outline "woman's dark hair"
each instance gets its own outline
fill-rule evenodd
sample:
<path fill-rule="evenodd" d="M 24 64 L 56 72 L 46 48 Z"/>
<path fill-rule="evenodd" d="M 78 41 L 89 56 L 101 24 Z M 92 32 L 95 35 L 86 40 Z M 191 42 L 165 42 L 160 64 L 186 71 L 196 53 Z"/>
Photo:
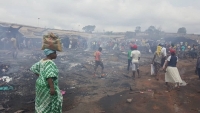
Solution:
<path fill-rule="evenodd" d="M 134 50 L 133 46 L 132 48 L 131 46 L 131 50 Z"/>
<path fill-rule="evenodd" d="M 100 46 L 98 50 L 101 51 L 102 51 L 102 48 Z"/>

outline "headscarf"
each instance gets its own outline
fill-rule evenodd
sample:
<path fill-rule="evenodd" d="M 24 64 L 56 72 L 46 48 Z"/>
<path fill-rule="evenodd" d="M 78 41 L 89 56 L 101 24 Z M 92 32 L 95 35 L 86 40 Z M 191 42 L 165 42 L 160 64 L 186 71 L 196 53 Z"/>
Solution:
<path fill-rule="evenodd" d="M 134 44 L 132 47 L 133 49 L 137 49 L 137 45 Z"/>
<path fill-rule="evenodd" d="M 157 47 L 156 53 L 159 57 L 161 55 L 161 51 L 162 47 L 160 45 L 158 46 Z"/>
<path fill-rule="evenodd" d="M 57 52 L 54 50 L 48 49 L 44 49 L 44 54 L 47 56 L 51 54 L 52 53 Z"/>
<path fill-rule="evenodd" d="M 171 49 L 170 52 L 171 53 L 176 53 L 176 50 L 175 49 Z"/>

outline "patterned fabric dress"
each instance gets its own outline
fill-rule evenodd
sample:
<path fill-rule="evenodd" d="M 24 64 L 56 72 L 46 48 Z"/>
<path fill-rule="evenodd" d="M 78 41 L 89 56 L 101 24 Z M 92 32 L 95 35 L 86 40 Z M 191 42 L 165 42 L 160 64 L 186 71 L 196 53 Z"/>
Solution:
<path fill-rule="evenodd" d="M 39 74 L 39 76 L 36 82 L 36 90 L 35 107 L 36 113 L 62 113 L 62 104 L 63 98 L 60 92 L 60 90 L 58 86 L 58 70 L 56 65 L 53 61 L 49 60 L 43 61 L 45 60 L 42 60 L 38 62 L 31 67 L 31 72 L 32 70 L 35 74 Z M 48 84 L 47 78 L 53 78 L 54 88 L 56 92 L 56 94 L 52 96 L 50 94 L 50 88 Z"/>

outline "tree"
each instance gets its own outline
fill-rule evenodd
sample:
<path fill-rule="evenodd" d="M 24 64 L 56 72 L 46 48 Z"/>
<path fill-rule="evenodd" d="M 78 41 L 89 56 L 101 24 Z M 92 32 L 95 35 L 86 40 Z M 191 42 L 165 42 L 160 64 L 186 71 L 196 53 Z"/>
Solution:
<path fill-rule="evenodd" d="M 183 28 L 179 28 L 177 32 L 177 33 L 186 34 L 186 32 L 187 32 L 185 27 L 181 27 Z"/>
<path fill-rule="evenodd" d="M 154 26 L 150 26 L 146 31 L 145 29 L 145 32 L 151 35 L 154 34 L 159 34 L 161 31 L 160 30 L 155 28 Z"/>
<path fill-rule="evenodd" d="M 94 25 L 88 25 L 84 27 L 81 29 L 88 33 L 92 33 L 94 30 L 96 26 Z"/>
<path fill-rule="evenodd" d="M 108 35 L 112 35 L 113 31 L 107 31 L 103 34 Z"/>
<path fill-rule="evenodd" d="M 141 27 L 139 26 L 138 25 L 135 29 L 136 34 L 137 33 L 140 33 L 141 31 Z"/>
<path fill-rule="evenodd" d="M 128 38 L 133 38 L 135 35 L 135 33 L 130 31 L 128 31 L 125 33 L 125 37 Z"/>

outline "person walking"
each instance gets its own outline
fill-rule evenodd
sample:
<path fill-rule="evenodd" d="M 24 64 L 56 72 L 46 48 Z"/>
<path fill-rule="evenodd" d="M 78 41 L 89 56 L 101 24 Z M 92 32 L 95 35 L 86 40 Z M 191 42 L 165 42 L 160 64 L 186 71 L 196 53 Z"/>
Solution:
<path fill-rule="evenodd" d="M 59 72 L 56 64 L 51 60 L 56 59 L 57 56 L 56 51 L 48 49 L 46 49 L 45 48 L 44 53 L 46 56 L 47 57 L 43 59 L 33 65 L 30 69 L 33 73 L 35 73 L 38 77 L 36 81 L 36 92 L 35 105 L 35 109 L 36 113 L 62 113 L 62 106 L 63 98 L 60 91 L 58 84 L 58 74 Z"/>
<path fill-rule="evenodd" d="M 160 78 L 159 73 L 161 66 L 161 62 L 162 56 L 161 51 L 162 47 L 159 45 L 158 45 L 156 50 L 154 54 L 154 55 L 152 62 L 153 66 L 154 64 L 155 70 L 155 75 L 157 80 L 161 79 Z"/>
<path fill-rule="evenodd" d="M 134 80 L 135 78 L 135 73 L 137 70 L 138 78 L 140 78 L 139 69 L 139 62 L 141 55 L 140 51 L 138 50 L 137 49 L 137 45 L 133 45 L 132 48 L 133 51 L 131 52 L 132 64 L 133 78 Z"/>
<path fill-rule="evenodd" d="M 95 71 L 94 76 L 96 76 L 96 71 L 99 65 L 101 66 L 101 77 L 105 76 L 104 75 L 103 73 L 104 67 L 101 57 L 101 53 L 102 49 L 103 48 L 99 47 L 98 52 L 97 50 L 94 54 L 95 60 L 95 65 L 94 69 Z"/>
<path fill-rule="evenodd" d="M 180 90 L 180 84 L 184 83 L 183 82 L 181 78 L 177 67 L 176 66 L 178 61 L 178 57 L 176 55 L 176 51 L 174 50 L 172 50 L 170 51 L 171 55 L 167 58 L 167 62 L 165 67 L 164 70 L 166 72 L 165 75 L 165 81 L 167 86 L 169 87 L 168 83 L 176 83 L 177 85 L 177 89 Z"/>
<path fill-rule="evenodd" d="M 11 40 L 10 40 L 12 44 L 12 53 L 13 59 L 16 59 L 18 54 L 18 49 L 17 42 L 16 38 L 11 38 Z"/>
<path fill-rule="evenodd" d="M 199 77 L 198 81 L 199 79 L 200 81 L 200 56 L 199 56 L 196 63 L 196 68 L 195 72 Z"/>
<path fill-rule="evenodd" d="M 184 58 L 185 58 L 185 46 L 183 44 L 181 47 L 181 57 Z"/>
<path fill-rule="evenodd" d="M 129 74 L 129 70 L 130 66 L 132 63 L 131 53 L 133 49 L 132 48 L 131 46 L 130 49 L 128 52 L 128 63 L 127 70 Z"/>
<path fill-rule="evenodd" d="M 161 45 L 162 49 L 161 50 L 162 59 L 161 57 L 161 66 L 163 67 L 164 64 L 167 56 L 166 48 L 165 45 Z"/>

